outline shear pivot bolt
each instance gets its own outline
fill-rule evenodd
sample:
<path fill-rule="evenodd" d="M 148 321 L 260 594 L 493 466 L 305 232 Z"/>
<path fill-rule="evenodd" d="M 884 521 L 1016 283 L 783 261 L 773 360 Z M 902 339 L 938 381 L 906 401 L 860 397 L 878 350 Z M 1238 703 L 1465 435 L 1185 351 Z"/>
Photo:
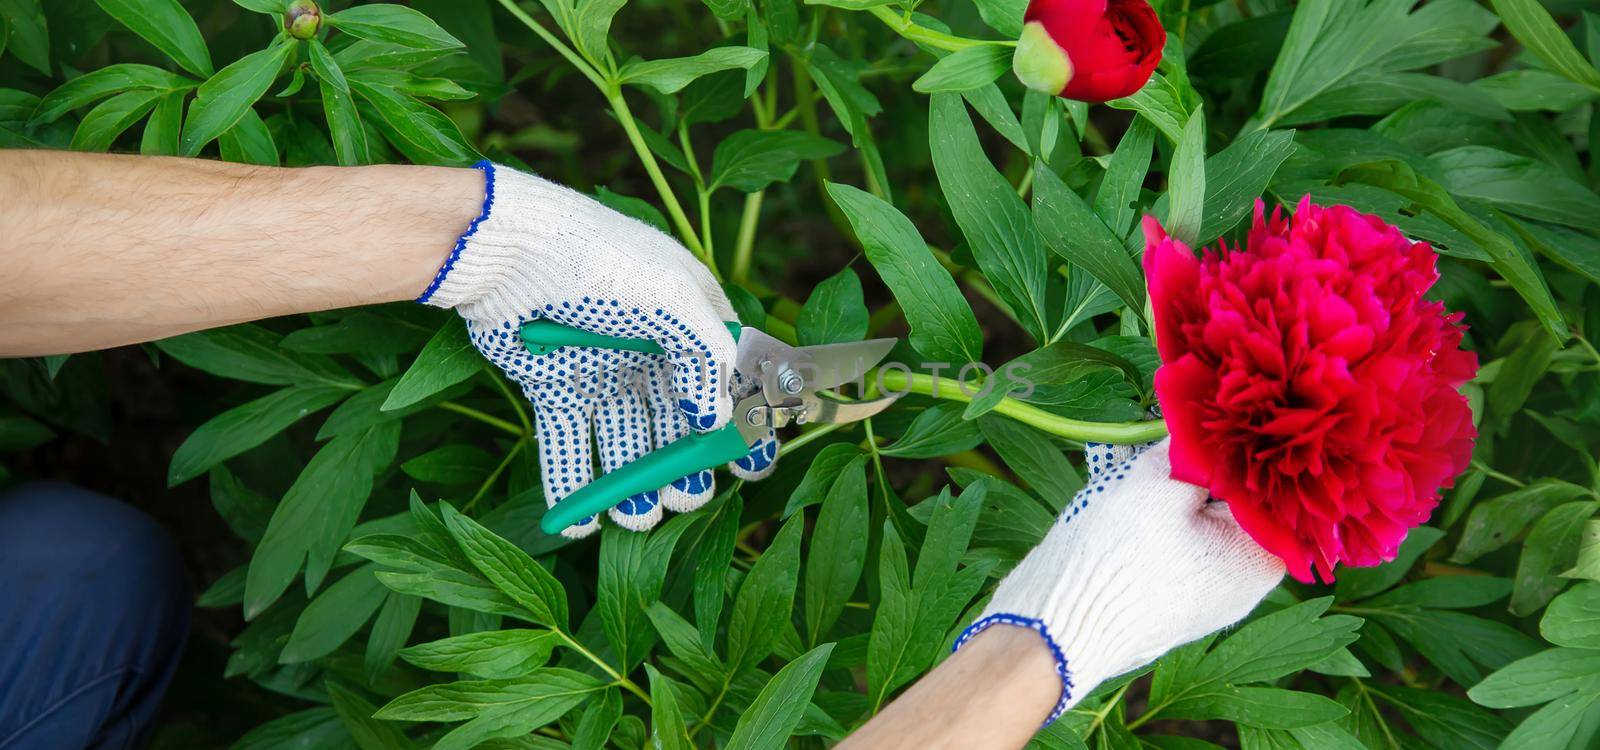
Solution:
<path fill-rule="evenodd" d="M 792 369 L 787 369 L 779 374 L 778 383 L 782 391 L 789 395 L 796 395 L 800 393 L 804 386 L 804 380 L 800 374 Z"/>
<path fill-rule="evenodd" d="M 748 424 L 755 426 L 764 426 L 767 422 L 766 413 L 763 408 L 757 406 L 751 408 L 747 413 L 746 420 Z"/>

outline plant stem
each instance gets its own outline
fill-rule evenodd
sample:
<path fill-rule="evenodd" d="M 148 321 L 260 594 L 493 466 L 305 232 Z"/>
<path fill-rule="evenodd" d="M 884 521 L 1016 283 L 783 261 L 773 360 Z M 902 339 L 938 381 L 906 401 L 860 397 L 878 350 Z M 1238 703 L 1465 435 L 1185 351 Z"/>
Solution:
<path fill-rule="evenodd" d="M 610 105 L 622 124 L 623 128 L 658 192 L 681 237 L 690 250 L 706 264 L 720 278 L 713 259 L 702 245 L 693 225 L 687 216 L 652 153 L 645 142 L 618 85 L 612 84 L 602 88 Z"/>
<path fill-rule="evenodd" d="M 831 423 L 803 433 L 795 439 L 780 443 L 780 452 L 794 451 L 807 444 L 849 425 L 847 423 Z"/>
<path fill-rule="evenodd" d="M 553 629 L 553 632 L 563 640 L 567 646 L 582 655 L 598 667 L 617 684 L 633 693 L 644 701 L 647 706 L 653 707 L 653 703 L 648 693 L 635 683 L 614 669 L 600 657 L 589 650 L 562 629 Z"/>
<path fill-rule="evenodd" d="M 735 245 L 731 275 L 732 282 L 740 285 L 747 280 L 752 256 L 757 224 L 764 197 L 764 189 L 746 195 Z"/>
<path fill-rule="evenodd" d="M 516 414 L 523 428 L 524 436 L 531 436 L 533 432 L 533 427 L 530 419 L 520 400 L 515 396 L 506 384 L 502 374 L 496 369 L 489 366 L 485 359 L 485 367 L 489 372 L 490 378 L 502 393 Z"/>
<path fill-rule="evenodd" d="M 1496 470 L 1480 461 L 1474 459 L 1470 463 L 1470 468 L 1483 472 L 1487 476 L 1497 479 L 1503 482 L 1519 488 L 1525 487 L 1526 483 Z"/>
<path fill-rule="evenodd" d="M 1083 739 L 1086 741 L 1090 739 L 1090 735 L 1100 727 L 1110 712 L 1114 710 L 1133 683 L 1129 682 L 1122 687 L 1108 700 L 1101 710 L 1093 712 L 1094 718 L 1083 733 Z M 1129 725 L 1130 731 L 1135 725 Z M 1142 715 L 1139 722 L 1142 723 Z"/>
<path fill-rule="evenodd" d="M 907 17 L 898 14 L 886 7 L 881 6 L 868 9 L 869 12 L 902 37 L 911 41 L 950 51 L 957 51 L 975 46 L 992 45 L 1015 46 L 1015 42 L 978 40 L 952 35 L 916 24 Z"/>
<path fill-rule="evenodd" d="M 517 440 L 517 441 L 487 478 L 481 483 L 479 488 L 472 497 L 461 509 L 461 514 L 469 514 L 473 507 L 485 496 L 512 461 L 521 451 L 525 446 L 529 438 L 525 436 Z"/>
<path fill-rule="evenodd" d="M 596 69 L 580 57 L 577 53 L 524 11 L 512 0 L 500 0 L 500 4 L 512 15 L 532 30 L 573 65 L 583 75 L 603 91 L 606 90 L 605 80 Z"/>
<path fill-rule="evenodd" d="M 444 401 L 437 404 L 438 408 L 457 413 L 495 427 L 520 438 L 525 435 L 523 429 L 512 423 L 473 408 L 449 401 Z"/>
<path fill-rule="evenodd" d="M 1158 420 L 1137 422 L 1101 423 L 1065 418 L 1008 397 L 1002 399 L 993 411 L 1057 436 L 1081 441 L 1120 444 L 1137 444 L 1158 440 L 1167 434 L 1165 422 Z M 963 391 L 964 384 L 952 379 L 887 369 L 878 371 L 875 382 L 881 383 L 881 390 L 890 393 L 916 393 L 959 402 L 970 402 L 972 397 Z"/>

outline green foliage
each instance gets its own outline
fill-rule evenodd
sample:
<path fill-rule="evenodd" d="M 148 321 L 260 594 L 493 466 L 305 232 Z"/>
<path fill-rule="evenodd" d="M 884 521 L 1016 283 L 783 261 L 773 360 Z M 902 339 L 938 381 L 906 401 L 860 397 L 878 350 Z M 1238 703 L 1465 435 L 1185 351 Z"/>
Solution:
<path fill-rule="evenodd" d="M 1076 464 L 1085 439 L 1155 439 L 1153 369 L 1138 219 L 1151 214 L 1189 242 L 1239 241 L 1257 200 L 1291 209 L 1303 194 L 1377 214 L 1441 251 L 1438 298 L 1465 316 L 1483 370 L 1466 388 L 1481 429 L 1472 465 L 1388 564 L 1339 572 L 1332 588 L 1285 583 L 1241 626 L 1172 651 L 1147 670 L 1112 680 L 1034 741 L 1034 748 L 1297 748 L 1585 748 L 1600 738 L 1600 356 L 1592 342 L 1600 325 L 1599 17 L 1529 0 L 1270 0 L 1155 3 L 1170 34 L 1159 73 L 1137 94 L 1097 108 L 1023 91 L 1007 71 L 1025 3 L 1016 0 L 636 1 L 612 0 L 332 2 L 309 40 L 282 32 L 283 0 L 0 0 L 0 146 L 195 155 L 274 166 L 405 162 L 462 167 L 484 157 L 533 168 L 675 235 L 721 280 L 744 320 L 804 345 L 898 335 L 894 358 L 915 368 L 883 379 L 911 393 L 870 423 L 791 435 L 776 475 L 757 485 L 724 479 L 712 504 L 639 535 L 613 528 L 577 544 L 536 531 L 542 510 L 527 402 L 475 354 L 456 316 L 407 304 L 322 313 L 178 336 L 146 349 L 164 372 L 185 378 L 167 484 L 207 493 L 249 560 L 212 583 L 200 604 L 244 611 L 226 675 L 280 695 L 284 713 L 236 739 L 235 748 L 816 748 L 838 741 L 940 661 L 997 581 L 1037 542 L 1082 483 Z M 104 362 L 96 354 L 0 362 L 0 452 L 45 452 L 74 437 L 110 438 Z"/>

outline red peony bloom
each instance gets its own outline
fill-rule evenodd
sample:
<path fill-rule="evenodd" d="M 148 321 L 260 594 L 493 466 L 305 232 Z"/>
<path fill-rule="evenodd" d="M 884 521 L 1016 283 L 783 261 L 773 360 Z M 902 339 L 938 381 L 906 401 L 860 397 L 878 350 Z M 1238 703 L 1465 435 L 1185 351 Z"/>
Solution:
<path fill-rule="evenodd" d="M 1150 78 L 1161 58 L 1167 36 L 1158 18 L 1146 0 L 1031 0 L 1024 17 L 1026 24 L 1013 59 L 1014 72 L 1026 86 L 1071 99 L 1097 103 L 1128 96 L 1139 90 Z"/>
<path fill-rule="evenodd" d="M 1395 227 L 1345 206 L 1319 207 L 1304 199 L 1288 221 L 1276 209 L 1268 220 L 1259 201 L 1246 247 L 1207 250 L 1198 258 L 1150 217 L 1145 219 L 1147 273 L 1162 364 L 1154 383 L 1171 435 L 1172 477 L 1208 488 L 1214 497 L 1228 501 L 1235 518 L 1258 543 L 1284 560 L 1293 577 L 1310 583 L 1312 566 L 1329 582 L 1336 562 L 1365 567 L 1392 559 L 1409 529 L 1427 520 L 1439 495 L 1468 464 L 1476 434 L 1469 406 L 1457 388 L 1476 374 L 1477 357 L 1461 348 L 1461 315 L 1422 297 L 1438 277 L 1431 246 L 1410 241 Z"/>

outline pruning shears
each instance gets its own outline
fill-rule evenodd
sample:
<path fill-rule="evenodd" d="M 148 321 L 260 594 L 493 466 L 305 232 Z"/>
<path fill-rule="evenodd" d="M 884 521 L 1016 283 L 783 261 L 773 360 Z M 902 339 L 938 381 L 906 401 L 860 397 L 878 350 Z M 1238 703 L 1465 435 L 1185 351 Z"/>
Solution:
<path fill-rule="evenodd" d="M 828 424 L 861 421 L 880 413 L 898 398 L 898 394 L 867 401 L 846 401 L 826 396 L 822 392 L 858 380 L 888 354 L 896 340 L 891 338 L 804 347 L 791 346 L 759 330 L 729 322 L 728 329 L 738 343 L 734 367 L 756 389 L 751 393 L 739 395 L 729 424 L 713 431 L 691 434 L 601 476 L 568 496 L 548 511 L 541 521 L 542 531 L 553 534 L 609 508 L 633 495 L 662 487 L 675 480 L 744 457 L 769 429 L 795 424 Z M 653 340 L 609 337 L 541 319 L 524 324 L 520 331 L 523 342 L 534 354 L 545 354 L 563 345 L 663 354 L 663 349 Z"/>

